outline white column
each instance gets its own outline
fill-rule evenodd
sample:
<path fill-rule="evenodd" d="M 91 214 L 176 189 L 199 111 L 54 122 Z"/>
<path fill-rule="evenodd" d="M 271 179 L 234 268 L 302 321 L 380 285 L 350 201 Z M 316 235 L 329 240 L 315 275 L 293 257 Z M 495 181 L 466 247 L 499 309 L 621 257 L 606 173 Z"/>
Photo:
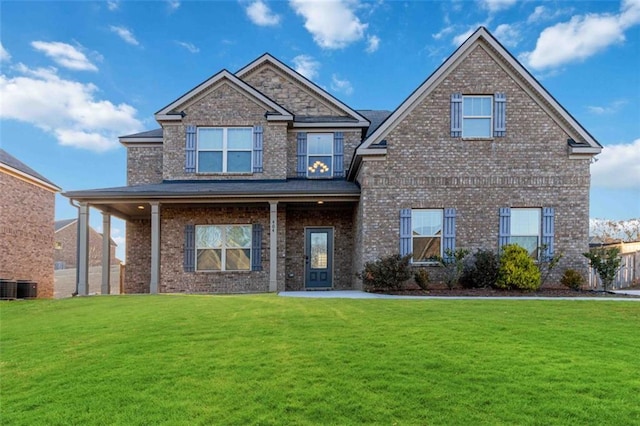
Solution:
<path fill-rule="evenodd" d="M 77 291 L 79 296 L 85 296 L 89 294 L 88 273 L 89 233 L 89 207 L 87 203 L 79 203 L 78 232 L 77 240 L 78 244 L 77 251 Z"/>
<path fill-rule="evenodd" d="M 159 287 L 160 263 L 160 206 L 158 202 L 151 203 L 151 263 L 150 286 L 150 294 L 157 294 Z"/>
<path fill-rule="evenodd" d="M 102 279 L 101 294 L 110 294 L 110 290 L 111 248 L 111 239 L 110 235 L 111 215 L 108 213 L 102 212 L 103 220 L 102 247 Z"/>
<path fill-rule="evenodd" d="M 277 238 L 277 201 L 270 201 L 270 262 L 269 285 L 269 291 L 273 293 L 277 291 Z"/>

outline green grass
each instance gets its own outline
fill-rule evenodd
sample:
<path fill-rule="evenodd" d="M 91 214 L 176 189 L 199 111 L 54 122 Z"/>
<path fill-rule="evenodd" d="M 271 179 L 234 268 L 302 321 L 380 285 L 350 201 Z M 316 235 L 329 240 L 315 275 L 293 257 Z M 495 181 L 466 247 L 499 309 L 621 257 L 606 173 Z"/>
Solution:
<path fill-rule="evenodd" d="M 640 303 L 601 301 L 386 300 L 298 299 L 269 295 L 247 296 L 123 296 L 6 302 L 0 304 L 1 425 L 112 424 L 134 425 L 251 424 L 381 424 L 385 425 L 446 424 L 558 424 L 623 425 L 640 424 Z"/>

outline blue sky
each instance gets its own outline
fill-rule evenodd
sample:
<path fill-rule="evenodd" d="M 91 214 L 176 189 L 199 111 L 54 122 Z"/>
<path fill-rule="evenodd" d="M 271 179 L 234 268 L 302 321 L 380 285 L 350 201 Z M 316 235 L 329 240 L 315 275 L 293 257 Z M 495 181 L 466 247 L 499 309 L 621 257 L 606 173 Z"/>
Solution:
<path fill-rule="evenodd" d="M 126 150 L 118 144 L 117 136 L 158 128 L 152 114 L 222 69 L 234 72 L 267 51 L 295 69 L 355 109 L 394 109 L 480 25 L 486 26 L 606 149 L 592 166 L 591 217 L 620 220 L 640 217 L 640 0 L 592 2 L 495 0 L 406 2 L 394 1 L 281 1 L 249 0 L 212 2 L 178 1 L 29 2 L 31 1 L 0 1 L 0 146 L 66 190 L 73 190 L 126 185 Z M 56 219 L 76 217 L 76 210 L 60 195 L 56 200 Z M 114 219 L 111 236 L 121 244 L 124 239 L 124 222 Z M 94 211 L 90 223 L 100 231 L 102 218 Z"/>

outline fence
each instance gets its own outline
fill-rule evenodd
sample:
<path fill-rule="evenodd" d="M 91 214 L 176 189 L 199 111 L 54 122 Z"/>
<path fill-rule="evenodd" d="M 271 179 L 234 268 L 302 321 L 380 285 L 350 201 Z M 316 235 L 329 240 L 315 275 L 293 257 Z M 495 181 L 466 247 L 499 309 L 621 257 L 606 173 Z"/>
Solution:
<path fill-rule="evenodd" d="M 640 284 L 640 250 L 632 253 L 625 253 L 620 255 L 621 259 L 621 266 L 616 276 L 611 289 L 620 289 L 630 287 L 630 286 Z M 590 268 L 589 275 L 589 280 L 588 284 L 590 289 L 601 289 L 602 285 L 601 281 L 595 269 Z"/>

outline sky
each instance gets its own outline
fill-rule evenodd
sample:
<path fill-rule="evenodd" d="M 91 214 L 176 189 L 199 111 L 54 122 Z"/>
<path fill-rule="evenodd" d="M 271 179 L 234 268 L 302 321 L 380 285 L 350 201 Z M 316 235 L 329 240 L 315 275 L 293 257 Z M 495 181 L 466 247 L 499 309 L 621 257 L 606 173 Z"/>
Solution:
<path fill-rule="evenodd" d="M 521 1 L 511 0 L 423 1 L 300 0 L 280 1 L 252 0 L 228 1 L 10 1 L 0 0 L 0 146 L 66 191 L 126 185 L 126 152 L 117 137 L 159 127 L 152 115 L 222 69 L 235 72 L 267 51 L 355 109 L 395 109 L 479 26 L 485 26 L 605 148 L 591 167 L 590 217 L 617 220 L 640 218 L 640 0 L 604 1 Z M 77 217 L 77 211 L 61 194 L 56 197 L 56 220 Z M 119 245 L 118 258 L 124 258 L 124 221 L 113 219 L 112 236 Z M 93 209 L 90 224 L 101 232 L 102 216 Z"/>

